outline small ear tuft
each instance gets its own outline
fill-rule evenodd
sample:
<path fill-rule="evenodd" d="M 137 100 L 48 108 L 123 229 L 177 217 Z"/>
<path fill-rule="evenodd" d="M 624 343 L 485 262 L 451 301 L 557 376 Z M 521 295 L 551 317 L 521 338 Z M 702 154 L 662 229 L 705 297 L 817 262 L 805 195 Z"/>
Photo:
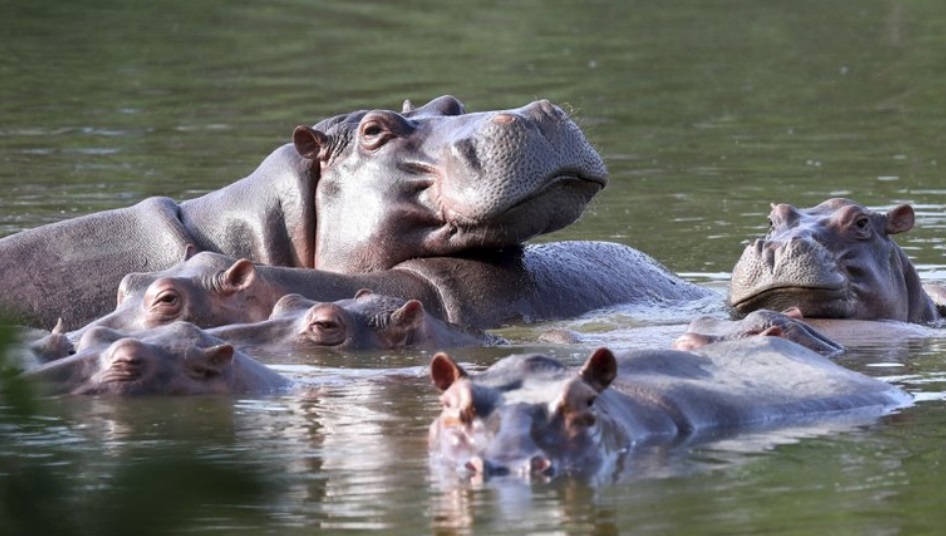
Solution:
<path fill-rule="evenodd" d="M 905 232 L 911 230 L 915 224 L 915 214 L 912 206 L 905 204 L 901 204 L 889 211 L 886 215 L 886 230 L 887 234 L 896 234 Z"/>
<path fill-rule="evenodd" d="M 191 369 L 204 375 L 218 375 L 228 366 L 232 364 L 235 351 L 234 347 L 229 344 L 221 344 L 213 346 L 199 349 L 197 355 L 186 361 Z"/>
<path fill-rule="evenodd" d="M 595 350 L 586 361 L 580 370 L 579 374 L 591 387 L 600 392 L 607 388 L 613 381 L 617 374 L 617 365 L 616 360 L 612 352 L 608 349 L 603 347 Z"/>
<path fill-rule="evenodd" d="M 327 149 L 329 145 L 329 139 L 325 134 L 306 125 L 297 126 L 293 133 L 293 143 L 300 156 L 312 160 L 325 160 L 327 156 Z"/>
<path fill-rule="evenodd" d="M 431 363 L 431 377 L 436 387 L 441 391 L 446 391 L 455 381 L 468 376 L 467 372 L 461 367 L 447 354 L 443 352 L 439 352 L 434 357 Z"/>
<path fill-rule="evenodd" d="M 223 280 L 224 284 L 224 292 L 233 293 L 244 290 L 254 283 L 256 273 L 254 264 L 250 261 L 246 259 L 238 259 L 224 274 Z"/>
<path fill-rule="evenodd" d="M 419 300 L 413 299 L 408 301 L 402 306 L 392 313 L 392 320 L 395 325 L 405 330 L 416 329 L 420 327 L 423 323 L 424 317 L 424 308 L 422 304 Z"/>
<path fill-rule="evenodd" d="M 408 113 L 414 110 L 414 107 L 409 99 L 405 99 L 402 106 L 402 112 L 400 113 L 404 114 Z"/>

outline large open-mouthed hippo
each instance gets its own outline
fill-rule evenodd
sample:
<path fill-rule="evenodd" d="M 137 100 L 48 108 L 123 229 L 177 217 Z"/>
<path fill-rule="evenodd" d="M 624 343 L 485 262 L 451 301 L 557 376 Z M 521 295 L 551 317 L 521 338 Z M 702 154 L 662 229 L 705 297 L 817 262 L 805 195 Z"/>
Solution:
<path fill-rule="evenodd" d="M 444 319 L 490 326 L 512 317 L 537 319 L 578 314 L 594 308 L 637 299 L 689 300 L 710 294 L 671 275 L 646 256 L 620 245 L 582 242 L 521 247 L 526 239 L 562 228 L 576 220 L 593 196 L 606 185 L 606 166 L 575 123 L 558 107 L 544 100 L 509 110 L 467 113 L 458 100 L 445 95 L 415 109 L 406 103 L 403 111 L 375 110 L 348 113 L 295 129 L 292 142 L 277 149 L 248 177 L 201 197 L 179 203 L 167 198 L 151 198 L 131 207 L 89 215 L 18 233 L 0 240 L 0 308 L 22 323 L 49 328 L 60 316 L 72 330 L 110 311 L 117 287 L 126 274 L 167 270 L 185 258 L 185 252 L 208 251 L 273 266 L 305 268 L 314 273 L 307 296 L 322 301 L 345 298 L 361 287 L 412 299 L 415 290 L 437 298 L 424 304 L 445 309 Z M 376 274 L 373 284 L 345 279 L 346 274 Z M 316 295 L 311 288 L 328 287 L 330 295 Z"/>
<path fill-rule="evenodd" d="M 622 460 L 643 445 L 693 443 L 717 433 L 791 425 L 848 415 L 875 416 L 912 403 L 912 398 L 897 387 L 844 368 L 807 349 L 780 337 L 754 337 L 746 339 L 719 342 L 688 352 L 669 350 L 636 351 L 616 357 L 604 347 L 595 351 L 579 369 L 570 368 L 553 359 L 538 354 L 509 356 L 481 373 L 469 374 L 445 353 L 438 354 L 431 363 L 431 376 L 441 395 L 442 411 L 430 427 L 430 447 L 435 458 L 463 472 L 485 475 L 607 475 L 618 470 Z"/>
<path fill-rule="evenodd" d="M 189 323 L 179 322 L 151 330 L 139 332 L 132 336 L 107 328 L 100 327 L 87 331 L 78 343 L 75 354 L 24 372 L 25 377 L 38 383 L 47 394 L 132 396 L 149 395 L 259 395 L 281 393 L 290 387 L 290 381 L 232 346 Z"/>
<path fill-rule="evenodd" d="M 891 239 L 891 235 L 909 231 L 915 224 L 915 214 L 910 204 L 899 205 L 884 213 L 871 210 L 850 200 L 837 198 L 827 200 L 812 208 L 800 209 L 788 204 L 773 205 L 770 215 L 770 229 L 767 235 L 750 243 L 733 269 L 728 301 L 738 313 L 745 314 L 758 309 L 784 310 L 797 307 L 806 318 L 835 318 L 869 320 L 892 320 L 915 323 L 933 323 L 941 319 L 938 309 L 926 291 L 912 263 L 904 251 Z"/>

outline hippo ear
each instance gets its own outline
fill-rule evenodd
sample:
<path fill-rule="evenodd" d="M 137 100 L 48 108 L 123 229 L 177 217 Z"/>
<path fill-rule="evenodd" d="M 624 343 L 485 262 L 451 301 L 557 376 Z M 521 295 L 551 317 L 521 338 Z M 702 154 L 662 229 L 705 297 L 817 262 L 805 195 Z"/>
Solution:
<path fill-rule="evenodd" d="M 306 125 L 297 126 L 293 134 L 293 143 L 299 155 L 307 159 L 323 161 L 327 159 L 329 143 L 329 139 L 325 134 Z"/>
<path fill-rule="evenodd" d="M 896 234 L 908 231 L 914 227 L 915 221 L 915 214 L 912 206 L 905 204 L 901 204 L 889 211 L 886 215 L 886 232 L 889 234 Z"/>
<path fill-rule="evenodd" d="M 405 99 L 402 105 L 402 112 L 400 113 L 404 114 L 408 113 L 414 110 L 414 106 L 413 105 L 409 99 Z"/>
<path fill-rule="evenodd" d="M 617 374 L 617 365 L 616 360 L 612 352 L 606 348 L 597 348 L 586 361 L 579 372 L 580 377 L 587 383 L 596 390 L 600 392 L 607 388 L 615 378 Z"/>
<path fill-rule="evenodd" d="M 394 312 L 391 319 L 394 325 L 401 328 L 406 331 L 417 329 L 422 326 L 424 318 L 424 308 L 422 304 L 419 300 L 413 299 L 408 301 Z"/>
<path fill-rule="evenodd" d="M 254 264 L 246 259 L 238 259 L 223 275 L 223 290 L 227 293 L 234 293 L 246 289 L 254 282 L 256 273 Z"/>
<path fill-rule="evenodd" d="M 434 357 L 431 363 L 431 377 L 437 388 L 441 391 L 446 391 L 455 381 L 468 376 L 467 372 L 461 367 L 447 354 L 443 352 L 439 352 Z"/>
<path fill-rule="evenodd" d="M 185 362 L 191 372 L 200 377 L 205 377 L 219 375 L 226 367 L 231 365 L 234 357 L 235 351 L 234 347 L 229 344 L 221 344 L 213 346 L 199 349 L 196 355 L 189 355 Z"/>
<path fill-rule="evenodd" d="M 197 246 L 191 243 L 187 243 L 185 247 L 183 258 L 183 262 L 188 260 L 198 253 L 198 249 Z"/>

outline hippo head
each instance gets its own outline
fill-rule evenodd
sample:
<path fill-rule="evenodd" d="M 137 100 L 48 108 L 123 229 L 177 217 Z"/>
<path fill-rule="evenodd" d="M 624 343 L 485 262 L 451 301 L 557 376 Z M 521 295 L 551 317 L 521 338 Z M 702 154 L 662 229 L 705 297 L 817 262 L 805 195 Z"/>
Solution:
<path fill-rule="evenodd" d="M 363 288 L 351 299 L 332 302 L 316 302 L 295 294 L 286 295 L 277 302 L 268 323 L 274 325 L 285 324 L 284 343 L 296 349 L 328 348 L 341 350 L 396 349 L 411 345 L 421 336 L 426 313 L 419 300 L 405 300 L 377 294 Z"/>
<path fill-rule="evenodd" d="M 766 236 L 750 243 L 733 270 L 728 302 L 741 314 L 762 308 L 780 310 L 797 307 L 805 317 L 849 318 L 870 320 L 885 319 L 913 322 L 929 322 L 936 319 L 936 312 L 928 296 L 924 293 L 917 273 L 903 250 L 892 241 L 890 235 L 909 231 L 915 222 L 914 210 L 908 205 L 898 205 L 884 215 L 846 199 L 830 199 L 810 209 L 799 209 L 787 204 L 773 205 L 770 217 L 770 231 Z"/>
<path fill-rule="evenodd" d="M 604 470 L 608 457 L 615 459 L 628 446 L 628 441 L 605 413 L 599 410 L 599 398 L 615 378 L 617 371 L 616 359 L 609 350 L 603 348 L 595 351 L 576 374 L 550 358 L 536 355 L 514 356 L 502 360 L 484 373 L 472 377 L 445 353 L 436 354 L 430 366 L 433 383 L 441 390 L 442 411 L 430 428 L 429 440 L 432 451 L 461 470 L 481 476 L 550 476 L 563 473 L 585 475 Z"/>
<path fill-rule="evenodd" d="M 322 121 L 313 127 L 303 126 L 296 129 L 292 140 L 298 152 L 318 165 L 316 208 L 319 221 L 344 222 L 334 226 L 316 226 L 315 268 L 346 273 L 382 270 L 414 257 L 448 256 L 472 249 L 504 247 L 519 244 L 533 236 L 554 231 L 574 222 L 594 195 L 606 184 L 606 169 L 600 157 L 565 111 L 543 99 L 513 110 L 466 113 L 461 102 L 446 95 L 415 109 L 406 102 L 402 113 L 388 110 L 359 111 Z"/>
<path fill-rule="evenodd" d="M 127 396 L 169 394 L 227 394 L 232 392 L 234 381 L 233 363 L 235 351 L 233 347 L 207 334 L 192 324 L 181 322 L 160 329 L 131 336 L 110 328 L 98 327 L 86 331 L 80 339 L 74 355 L 50 363 L 39 369 L 30 372 L 30 376 L 43 381 L 51 392 L 61 394 Z"/>
<path fill-rule="evenodd" d="M 94 327 L 107 327 L 131 332 L 149 329 L 179 321 L 189 321 L 203 328 L 231 323 L 257 321 L 267 318 L 275 299 L 256 288 L 256 269 L 252 263 L 244 259 L 236 260 L 218 253 L 200 252 L 167 270 L 148 273 L 132 273 L 125 276 L 119 286 L 115 311 L 72 333 L 72 338 L 78 338 L 85 331 Z"/>

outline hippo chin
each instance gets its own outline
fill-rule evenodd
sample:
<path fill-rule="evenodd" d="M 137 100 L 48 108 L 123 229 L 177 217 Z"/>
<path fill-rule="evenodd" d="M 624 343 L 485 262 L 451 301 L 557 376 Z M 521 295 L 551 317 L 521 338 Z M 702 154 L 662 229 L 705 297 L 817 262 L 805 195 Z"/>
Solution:
<path fill-rule="evenodd" d="M 933 302 L 924 290 L 917 272 L 906 254 L 889 236 L 911 230 L 915 221 L 914 210 L 908 205 L 898 205 L 886 213 L 876 212 L 847 199 L 830 199 L 810 209 L 799 209 L 787 204 L 774 205 L 770 214 L 770 232 L 765 236 L 750 243 L 733 269 L 728 301 L 737 312 L 743 314 L 759 309 L 782 310 L 795 307 L 806 317 L 876 320 L 884 319 L 918 323 L 938 322 L 940 316 Z"/>
<path fill-rule="evenodd" d="M 376 110 L 348 113 L 294 130 L 293 142 L 278 148 L 248 177 L 198 198 L 179 203 L 167 198 L 150 198 L 128 208 L 105 211 L 28 230 L 0 239 L 0 308 L 21 323 L 48 328 L 61 316 L 69 327 L 81 325 L 108 312 L 120 279 L 128 273 L 164 270 L 179 262 L 185 250 L 213 251 L 267 265 L 310 268 L 342 273 L 383 271 L 410 259 L 458 255 L 477 250 L 514 246 L 531 237 L 559 229 L 575 221 L 593 196 L 605 186 L 607 174 L 603 161 L 566 113 L 544 100 L 511 110 L 467 113 L 459 101 L 446 95 L 417 108 L 406 106 L 402 112 Z"/>
<path fill-rule="evenodd" d="M 756 337 L 715 343 L 693 351 L 636 351 L 616 358 L 608 349 L 597 349 L 577 371 L 543 355 L 518 355 L 503 359 L 482 373 L 469 374 L 446 354 L 438 354 L 431 363 L 431 377 L 441 393 L 442 411 L 430 427 L 429 441 L 433 456 L 462 472 L 491 476 L 552 476 L 560 474 L 593 475 L 616 471 L 622 459 L 641 445 L 691 443 L 718 432 L 791 425 L 821 419 L 839 418 L 845 414 L 878 415 L 913 403 L 910 396 L 894 386 L 844 368 L 796 344 L 778 337 Z"/>
<path fill-rule="evenodd" d="M 289 380 L 218 339 L 209 335 L 192 324 L 179 322 L 153 330 L 139 332 L 132 336 L 107 328 L 96 328 L 85 333 L 71 356 L 56 360 L 24 373 L 27 378 L 34 380 L 49 394 L 132 396 L 149 395 L 258 395 L 278 393 L 289 388 Z"/>

